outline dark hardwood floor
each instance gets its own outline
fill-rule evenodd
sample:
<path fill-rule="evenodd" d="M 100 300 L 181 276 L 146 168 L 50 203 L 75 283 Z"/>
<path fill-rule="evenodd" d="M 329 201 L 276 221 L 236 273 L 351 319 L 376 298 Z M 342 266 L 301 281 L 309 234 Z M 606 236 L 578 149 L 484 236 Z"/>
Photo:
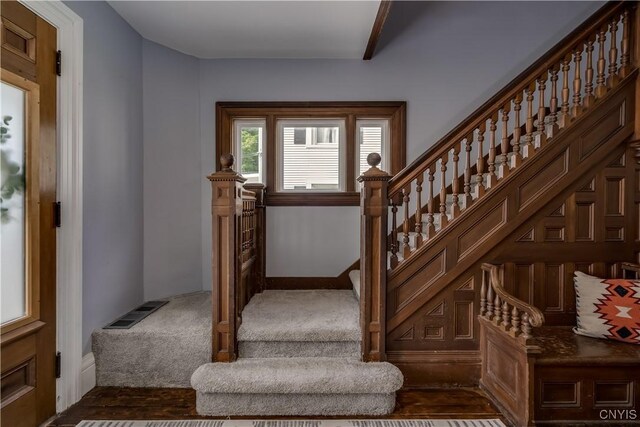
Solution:
<path fill-rule="evenodd" d="M 88 393 L 76 404 L 58 416 L 50 425 L 58 427 L 65 426 L 74 426 L 82 420 L 94 420 L 99 419 L 110 420 L 129 419 L 133 420 L 158 419 L 166 420 L 175 419 L 191 419 L 204 418 L 197 415 L 195 408 L 195 391 L 191 389 L 157 389 L 98 387 Z M 478 418 L 503 418 L 497 409 L 479 389 L 467 388 L 448 389 L 406 390 L 398 392 L 396 410 L 386 418 L 438 419 L 451 418 L 465 419 Z"/>

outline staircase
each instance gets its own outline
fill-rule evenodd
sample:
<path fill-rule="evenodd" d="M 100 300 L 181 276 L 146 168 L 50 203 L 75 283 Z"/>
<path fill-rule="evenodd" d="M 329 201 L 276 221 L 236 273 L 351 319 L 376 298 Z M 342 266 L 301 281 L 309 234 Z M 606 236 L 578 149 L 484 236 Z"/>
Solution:
<path fill-rule="evenodd" d="M 315 290 L 285 291 L 267 290 L 252 298 L 242 313 L 242 324 L 238 330 L 239 358 L 235 363 L 211 363 L 200 366 L 192 376 L 191 385 L 197 392 L 197 409 L 200 414 L 219 416 L 246 415 L 383 415 L 393 411 L 395 404 L 395 393 L 403 384 L 402 372 L 389 363 L 365 363 L 360 361 L 360 336 L 358 300 L 350 290 Z"/>
<path fill-rule="evenodd" d="M 355 295 L 333 291 L 280 293 L 264 289 L 263 252 L 260 235 L 264 217 L 262 187 L 248 193 L 242 177 L 232 170 L 233 156 L 222 156 L 220 171 L 211 175 L 214 255 L 213 260 L 213 362 L 199 367 L 191 381 L 197 392 L 199 413 L 211 415 L 327 415 L 380 414 L 392 411 L 395 390 L 403 386 L 478 386 L 482 358 L 479 346 L 479 313 L 483 262 L 512 263 L 505 270 L 513 279 L 510 291 L 529 304 L 540 306 L 548 320 L 576 318 L 571 274 L 578 269 L 605 273 L 614 262 L 635 260 L 640 253 L 638 213 L 640 170 L 633 160 L 638 148 L 636 126 L 637 61 L 640 55 L 636 37 L 638 13 L 634 2 L 609 2 L 406 168 L 393 177 L 378 168 L 381 157 L 373 152 L 367 160 L 371 168 L 358 178 L 361 183 L 361 244 L 360 269 L 349 272 Z M 531 320 L 523 317 L 521 326 L 528 329 Z M 516 279 L 528 287 L 517 290 Z"/>

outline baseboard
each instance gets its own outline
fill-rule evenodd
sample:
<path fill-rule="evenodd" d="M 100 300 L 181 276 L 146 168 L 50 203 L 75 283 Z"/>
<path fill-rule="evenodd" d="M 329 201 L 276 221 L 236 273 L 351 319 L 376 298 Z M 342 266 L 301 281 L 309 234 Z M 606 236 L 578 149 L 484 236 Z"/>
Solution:
<path fill-rule="evenodd" d="M 296 290 L 319 289 L 351 289 L 351 284 L 339 277 L 266 277 L 266 289 L 273 290 Z"/>
<path fill-rule="evenodd" d="M 81 369 L 81 395 L 83 396 L 92 389 L 96 386 L 96 371 L 94 354 L 91 352 L 83 356 L 82 360 Z"/>
<path fill-rule="evenodd" d="M 398 367 L 403 373 L 405 377 L 404 388 L 455 387 L 478 387 L 481 369 L 481 359 L 479 351 L 463 351 L 448 350 L 444 351 L 387 351 L 387 361 Z"/>
<path fill-rule="evenodd" d="M 360 260 L 358 259 L 353 264 L 348 267 L 339 275 L 335 277 L 265 277 L 265 289 L 280 290 L 333 289 L 352 289 L 352 284 L 348 275 L 351 270 L 359 269 Z"/>

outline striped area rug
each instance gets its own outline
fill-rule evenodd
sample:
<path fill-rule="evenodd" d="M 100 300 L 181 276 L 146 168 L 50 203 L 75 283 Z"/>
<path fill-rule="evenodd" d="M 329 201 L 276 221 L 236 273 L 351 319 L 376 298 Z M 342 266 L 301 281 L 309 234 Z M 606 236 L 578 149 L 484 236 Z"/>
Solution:
<path fill-rule="evenodd" d="M 443 419 L 439 420 L 181 420 L 163 421 L 159 420 L 137 421 L 130 421 L 126 420 L 114 421 L 101 420 L 95 421 L 83 421 L 76 427 L 506 427 L 499 419 L 478 419 L 472 420 Z"/>

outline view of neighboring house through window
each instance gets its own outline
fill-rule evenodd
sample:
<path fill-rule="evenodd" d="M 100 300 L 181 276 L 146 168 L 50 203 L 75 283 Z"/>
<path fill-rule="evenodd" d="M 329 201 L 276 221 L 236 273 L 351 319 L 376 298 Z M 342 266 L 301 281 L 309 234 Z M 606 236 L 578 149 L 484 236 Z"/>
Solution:
<path fill-rule="evenodd" d="M 239 170 L 242 175 L 251 183 L 264 183 L 265 179 L 264 172 L 266 168 L 264 164 L 265 159 L 264 154 L 265 123 L 264 120 L 236 120 L 234 128 L 234 142 L 235 140 L 234 155 L 236 158 L 236 164 L 240 165 Z"/>
<path fill-rule="evenodd" d="M 298 119 L 277 120 L 278 155 L 278 189 L 282 191 L 343 191 L 345 178 L 345 119 L 316 119 L 312 120 Z"/>
<path fill-rule="evenodd" d="M 358 143 L 357 170 L 357 176 L 359 176 L 371 167 L 367 163 L 367 156 L 371 153 L 380 153 L 382 160 L 379 168 L 385 171 L 387 167 L 390 148 L 389 145 L 389 121 L 386 119 L 365 119 L 356 121 Z"/>
<path fill-rule="evenodd" d="M 373 152 L 380 153 L 382 157 L 380 168 L 393 175 L 404 167 L 406 152 L 405 140 L 406 118 L 406 103 L 401 101 L 342 101 L 338 102 L 216 102 L 216 158 L 231 152 L 236 159 L 233 169 L 243 175 L 249 183 L 262 183 L 266 188 L 264 204 L 272 206 L 357 206 L 360 202 L 360 184 L 356 179 L 368 169 L 367 156 Z"/>

